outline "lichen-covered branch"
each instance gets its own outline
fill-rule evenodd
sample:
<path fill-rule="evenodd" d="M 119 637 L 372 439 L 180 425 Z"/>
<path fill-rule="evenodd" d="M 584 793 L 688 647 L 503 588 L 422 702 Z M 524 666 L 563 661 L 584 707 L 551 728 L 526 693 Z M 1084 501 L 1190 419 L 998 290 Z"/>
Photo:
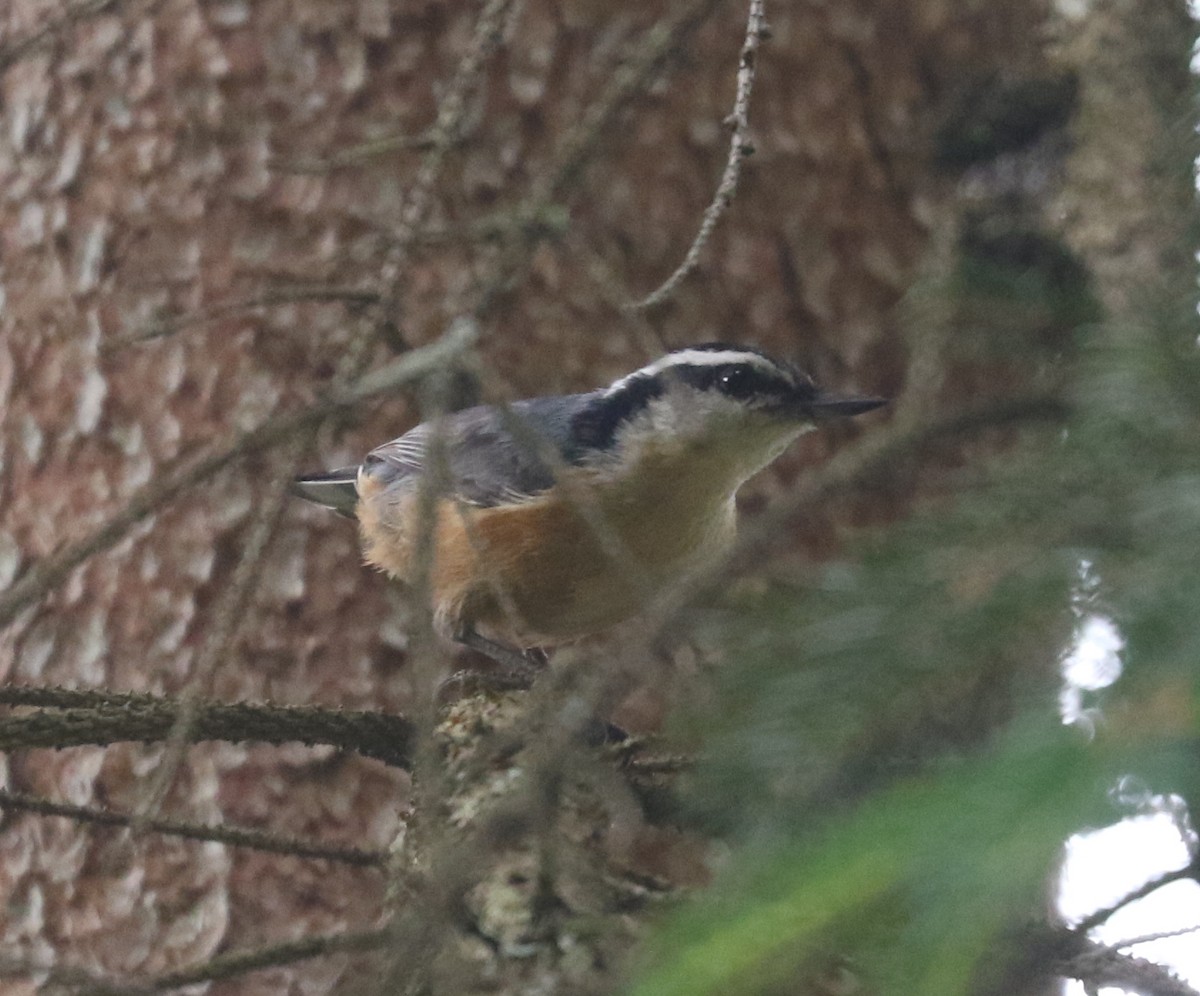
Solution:
<path fill-rule="evenodd" d="M 1059 966 L 1059 970 L 1064 976 L 1082 981 L 1092 991 L 1110 987 L 1149 996 L 1200 996 L 1197 990 L 1185 982 L 1175 973 L 1161 965 L 1143 958 L 1132 956 L 1098 943 L 1088 942 L 1085 949 Z"/>

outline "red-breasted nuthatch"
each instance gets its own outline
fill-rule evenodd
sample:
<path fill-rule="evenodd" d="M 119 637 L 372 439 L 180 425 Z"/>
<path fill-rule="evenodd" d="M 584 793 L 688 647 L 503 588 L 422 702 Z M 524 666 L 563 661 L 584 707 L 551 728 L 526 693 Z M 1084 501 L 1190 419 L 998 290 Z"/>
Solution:
<path fill-rule="evenodd" d="M 521 647 L 554 645 L 594 633 L 637 614 L 649 594 L 683 582 L 720 558 L 735 538 L 735 493 L 748 478 L 779 456 L 792 440 L 827 417 L 857 415 L 882 405 L 881 398 L 827 396 L 797 369 L 746 347 L 712 343 L 676 350 L 599 391 L 518 401 L 506 408 L 481 406 L 427 422 L 368 453 L 361 466 L 298 478 L 295 488 L 300 496 L 358 519 L 367 562 L 412 584 L 419 569 L 420 529 L 433 529 L 425 567 L 436 627 L 445 634 L 510 666 L 520 655 L 497 639 Z M 436 495 L 422 513 L 422 479 Z"/>

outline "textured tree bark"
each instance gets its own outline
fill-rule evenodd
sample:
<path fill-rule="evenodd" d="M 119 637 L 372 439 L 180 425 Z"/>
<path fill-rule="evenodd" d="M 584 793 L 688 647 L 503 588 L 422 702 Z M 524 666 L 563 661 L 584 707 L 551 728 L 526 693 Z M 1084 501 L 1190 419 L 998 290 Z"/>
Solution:
<path fill-rule="evenodd" d="M 0 595 L 57 550 L 84 541 L 187 459 L 321 395 L 345 373 L 347 353 L 367 366 L 437 338 L 455 315 L 479 311 L 485 335 L 466 391 L 503 399 L 589 388 L 638 365 L 663 346 L 715 339 L 752 343 L 801 361 L 824 384 L 919 398 L 934 412 L 1005 394 L 1047 371 L 1062 315 L 1045 317 L 1036 348 L 1017 361 L 922 348 L 910 291 L 952 268 L 1007 195 L 1005 176 L 1035 177 L 1019 192 L 1022 214 L 1081 256 L 1113 317 L 1161 274 L 1192 279 L 1181 230 L 1184 177 L 1157 171 L 1177 140 L 1173 114 L 1187 82 L 1186 9 L 1163 0 L 1090 5 L 1076 17 L 1030 0 L 995 5 L 906 0 L 769 5 L 749 120 L 755 151 L 694 277 L 646 314 L 625 308 L 660 284 L 682 259 L 720 175 L 746 12 L 741 5 L 532 0 L 513 9 L 450 131 L 438 131 L 439 102 L 472 45 L 477 5 L 373 0 L 186 0 L 77 4 L 67 16 L 51 0 L 13 0 L 0 18 L 0 462 Z M 122 976 L 153 976 L 234 948 L 376 924 L 413 894 L 436 899 L 431 920 L 396 919 L 389 953 L 365 964 L 344 953 L 217 982 L 211 993 L 362 992 L 385 971 L 398 987 L 413 976 L 441 992 L 610 992 L 657 896 L 705 880 L 702 842 L 652 820 L 661 785 L 587 758 L 572 740 L 530 738 L 538 713 L 512 701 L 468 698 L 438 726 L 438 812 L 417 812 L 391 881 L 372 868 L 337 868 L 266 853 L 14 815 L 0 833 L 0 944 L 8 954 Z M 272 532 L 243 621 L 214 658 L 206 649 L 254 526 L 294 463 L 276 447 L 234 461 L 142 516 L 0 632 L 0 679 L 87 687 L 400 712 L 413 706 L 413 671 L 397 598 L 381 577 L 363 570 L 353 528 L 314 509 L 289 506 Z M 168 815 L 256 826 L 374 850 L 393 846 L 408 814 L 410 782 L 402 771 L 334 749 L 207 744 L 187 749 L 163 808 Z M 1 769 L 10 790 L 136 811 L 162 749 L 124 745 L 12 752 Z M 836 549 L 839 528 L 903 516 L 916 486 L 905 476 L 790 524 L 786 547 L 820 558 Z M 321 424 L 304 464 L 340 466 L 416 421 L 415 403 L 398 396 Z M 744 504 L 752 516 L 853 437 L 812 436 L 756 484 Z M 953 690 L 980 734 L 1004 715 L 1005 682 Z M 623 712 L 653 727 L 665 704 L 643 689 Z M 955 140 L 985 118 L 998 138 L 964 150 Z M 424 163 L 430 204 L 415 225 L 412 193 Z M 1079 80 L 1072 150 L 1057 146 Z M 1041 106 L 1028 135 L 1004 111 Z"/>

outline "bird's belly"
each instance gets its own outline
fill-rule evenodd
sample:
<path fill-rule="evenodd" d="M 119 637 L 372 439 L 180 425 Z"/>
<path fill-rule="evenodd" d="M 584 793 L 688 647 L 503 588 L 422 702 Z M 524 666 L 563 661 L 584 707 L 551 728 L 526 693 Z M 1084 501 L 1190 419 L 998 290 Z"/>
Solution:
<path fill-rule="evenodd" d="M 735 511 L 731 496 L 697 499 L 694 490 L 680 489 L 658 496 L 592 492 L 586 510 L 557 493 L 514 505 L 480 509 L 447 501 L 438 503 L 428 584 L 436 626 L 451 636 L 467 625 L 524 646 L 565 642 L 609 628 L 644 611 L 657 598 L 696 575 L 721 557 L 735 538 Z M 358 512 L 367 561 L 417 589 L 426 585 L 418 575 L 415 495 L 385 502 L 384 496 L 362 495 Z"/>
<path fill-rule="evenodd" d="M 493 576 L 492 598 L 481 601 L 478 623 L 528 644 L 563 642 L 603 630 L 645 610 L 657 599 L 714 563 L 728 548 L 734 538 L 734 508 L 731 500 L 692 508 L 638 506 L 638 516 L 626 515 L 620 502 L 594 508 L 589 516 L 561 499 L 497 510 L 501 515 L 479 516 L 480 549 Z"/>

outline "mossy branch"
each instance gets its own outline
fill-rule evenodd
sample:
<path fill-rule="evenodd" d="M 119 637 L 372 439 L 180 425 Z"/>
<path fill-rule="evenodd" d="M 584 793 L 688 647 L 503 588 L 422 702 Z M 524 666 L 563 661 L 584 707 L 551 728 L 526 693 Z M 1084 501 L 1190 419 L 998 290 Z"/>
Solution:
<path fill-rule="evenodd" d="M 145 694 L 118 695 L 111 693 L 9 686 L 0 688 L 0 706 L 50 706 L 32 714 L 12 715 L 0 719 L 0 751 L 79 746 L 105 746 L 120 742 L 160 743 L 168 739 L 182 706 L 172 699 Z M 188 743 L 212 740 L 280 744 L 298 742 L 309 746 L 324 745 L 357 753 L 406 770 L 411 765 L 413 726 L 406 717 L 375 712 L 330 710 L 317 707 L 205 701 L 197 704 Z"/>

